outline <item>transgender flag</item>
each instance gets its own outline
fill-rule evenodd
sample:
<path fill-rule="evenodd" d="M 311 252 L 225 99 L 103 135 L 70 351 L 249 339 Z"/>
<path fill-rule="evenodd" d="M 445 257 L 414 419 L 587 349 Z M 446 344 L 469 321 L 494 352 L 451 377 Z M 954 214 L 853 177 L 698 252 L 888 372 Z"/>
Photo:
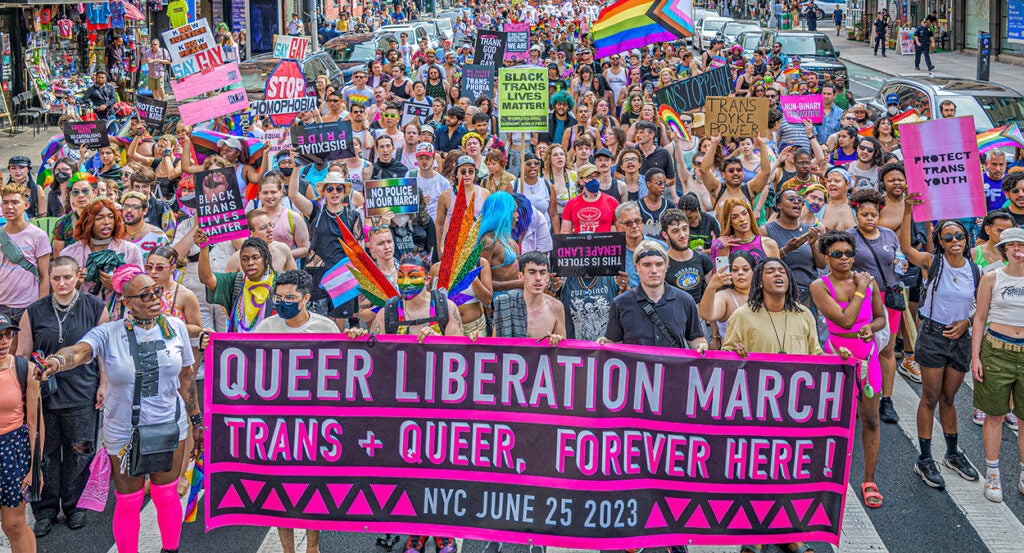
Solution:
<path fill-rule="evenodd" d="M 348 267 L 349 259 L 345 257 L 323 275 L 321 286 L 329 295 L 335 308 L 339 307 L 343 304 L 350 301 L 359 295 L 358 286 L 358 282 Z"/>

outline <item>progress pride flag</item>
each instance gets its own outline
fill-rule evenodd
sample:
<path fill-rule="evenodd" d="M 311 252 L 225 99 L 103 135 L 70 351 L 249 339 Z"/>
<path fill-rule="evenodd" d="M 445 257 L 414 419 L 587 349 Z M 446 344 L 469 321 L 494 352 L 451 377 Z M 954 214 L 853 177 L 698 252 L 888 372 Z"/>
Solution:
<path fill-rule="evenodd" d="M 218 334 L 207 351 L 206 405 L 207 529 L 231 525 L 264 525 L 328 530 L 426 534 L 589 549 L 623 549 L 641 542 L 650 547 L 682 543 L 729 545 L 755 542 L 838 541 L 852 450 L 856 391 L 852 368 L 831 357 L 752 355 L 744 361 L 730 353 L 708 352 L 704 359 L 682 350 L 563 341 L 559 347 L 538 346 L 535 340 L 432 338 L 418 345 L 414 336 L 381 336 L 373 343 L 330 336 L 252 335 Z"/>

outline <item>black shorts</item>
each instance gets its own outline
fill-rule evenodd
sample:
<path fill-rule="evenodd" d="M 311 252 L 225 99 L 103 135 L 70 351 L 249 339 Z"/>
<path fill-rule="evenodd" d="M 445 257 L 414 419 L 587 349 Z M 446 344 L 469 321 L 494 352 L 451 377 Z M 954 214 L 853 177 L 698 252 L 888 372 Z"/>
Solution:
<path fill-rule="evenodd" d="M 966 372 L 970 370 L 971 354 L 971 336 L 969 331 L 964 333 L 960 338 L 953 340 L 944 337 L 942 333 L 946 326 L 926 318 L 922 317 L 915 350 L 915 361 L 923 368 L 942 368 L 949 366 L 960 372 Z"/>

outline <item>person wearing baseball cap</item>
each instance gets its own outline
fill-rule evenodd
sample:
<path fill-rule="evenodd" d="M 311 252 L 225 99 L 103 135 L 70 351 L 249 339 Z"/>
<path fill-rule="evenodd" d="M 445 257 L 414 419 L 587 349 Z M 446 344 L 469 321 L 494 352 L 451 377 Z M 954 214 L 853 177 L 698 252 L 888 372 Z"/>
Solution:
<path fill-rule="evenodd" d="M 432 220 L 436 219 L 439 198 L 443 192 L 451 190 L 452 186 L 449 180 L 436 171 L 437 162 L 433 144 L 426 142 L 422 142 L 417 145 L 416 154 L 417 169 L 408 172 L 406 178 L 416 178 L 418 189 L 422 194 L 426 203 L 426 209 Z M 422 127 L 421 131 L 429 127 Z"/>
<path fill-rule="evenodd" d="M 896 93 L 891 93 L 885 96 L 885 103 L 887 108 L 887 112 L 889 116 L 894 116 L 899 114 L 899 97 Z"/>
<path fill-rule="evenodd" d="M 8 178 L 6 183 L 10 183 L 19 184 L 27 188 L 30 192 L 29 203 L 25 211 L 26 215 L 31 219 L 46 213 L 46 197 L 45 193 L 30 177 L 32 163 L 29 157 L 22 155 L 15 155 L 10 158 L 8 164 Z"/>

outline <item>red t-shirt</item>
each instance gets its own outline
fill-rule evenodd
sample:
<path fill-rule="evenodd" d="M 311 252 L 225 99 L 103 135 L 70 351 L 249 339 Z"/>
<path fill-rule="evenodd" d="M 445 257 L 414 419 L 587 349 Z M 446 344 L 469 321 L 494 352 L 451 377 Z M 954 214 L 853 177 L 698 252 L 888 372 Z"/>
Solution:
<path fill-rule="evenodd" d="M 614 212 L 619 202 L 612 197 L 602 192 L 597 200 L 593 202 L 586 201 L 582 194 L 570 199 L 566 204 L 563 210 L 562 218 L 572 223 L 574 233 L 599 233 L 612 231 L 615 220 Z"/>

